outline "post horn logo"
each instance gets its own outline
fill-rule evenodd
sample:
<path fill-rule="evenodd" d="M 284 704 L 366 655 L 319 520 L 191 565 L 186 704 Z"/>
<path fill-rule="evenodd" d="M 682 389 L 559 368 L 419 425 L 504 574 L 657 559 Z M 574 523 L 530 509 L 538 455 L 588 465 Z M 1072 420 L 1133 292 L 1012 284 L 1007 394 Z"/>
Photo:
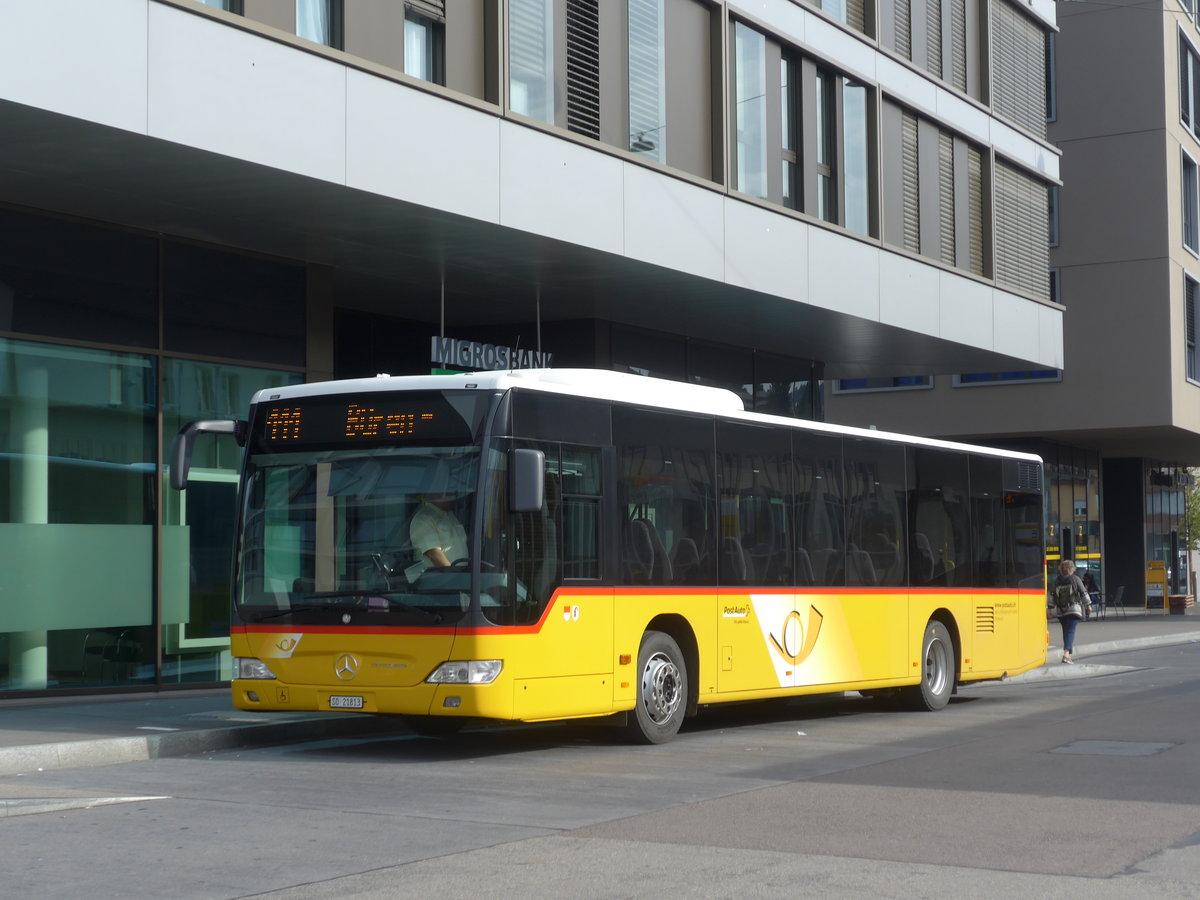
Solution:
<path fill-rule="evenodd" d="M 336 660 L 334 666 L 336 676 L 341 680 L 346 681 L 353 680 L 357 675 L 359 668 L 359 662 L 357 658 L 350 654 L 346 653 L 339 656 Z"/>
<path fill-rule="evenodd" d="M 785 617 L 781 631 L 782 639 L 776 638 L 774 634 L 770 635 L 771 643 L 783 658 L 798 666 L 810 656 L 815 646 L 823 620 L 822 614 L 810 604 L 807 624 L 804 623 L 800 611 L 793 610 Z"/>

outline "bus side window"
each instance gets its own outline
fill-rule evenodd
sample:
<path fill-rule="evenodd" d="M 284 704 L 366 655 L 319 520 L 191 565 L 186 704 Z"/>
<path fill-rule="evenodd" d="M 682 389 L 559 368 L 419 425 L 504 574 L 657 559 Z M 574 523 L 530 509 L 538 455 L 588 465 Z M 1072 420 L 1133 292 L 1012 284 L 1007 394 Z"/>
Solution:
<path fill-rule="evenodd" d="M 628 584 L 676 585 L 680 576 L 695 584 L 713 584 L 715 577 L 715 500 L 712 462 L 714 425 L 712 418 L 667 412 L 614 407 L 613 434 L 618 456 L 617 510 L 621 518 L 621 579 Z"/>
<path fill-rule="evenodd" d="M 906 504 L 906 479 L 905 448 L 901 444 L 869 442 L 855 438 L 846 440 L 847 515 L 846 572 L 848 585 L 873 586 L 895 586 L 905 584 L 907 579 Z"/>
<path fill-rule="evenodd" d="M 796 500 L 797 584 L 823 586 L 844 584 L 845 521 L 842 448 L 842 438 L 798 432 L 793 435 L 793 481 Z"/>
<path fill-rule="evenodd" d="M 719 421 L 717 426 L 720 527 L 719 575 L 721 585 L 789 586 L 793 583 L 792 536 L 791 440 L 788 432 L 746 424 Z"/>

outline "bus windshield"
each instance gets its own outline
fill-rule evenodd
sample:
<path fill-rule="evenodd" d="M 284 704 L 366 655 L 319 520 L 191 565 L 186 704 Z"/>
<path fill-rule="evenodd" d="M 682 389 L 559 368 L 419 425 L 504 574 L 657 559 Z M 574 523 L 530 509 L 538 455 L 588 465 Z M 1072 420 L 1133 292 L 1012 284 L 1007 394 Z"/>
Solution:
<path fill-rule="evenodd" d="M 469 540 L 479 474 L 479 427 L 488 397 L 481 395 L 422 396 L 410 394 L 368 399 L 327 397 L 259 410 L 247 457 L 236 600 L 240 617 L 249 622 L 288 617 L 297 623 L 339 622 L 361 624 L 454 624 L 470 607 L 472 550 Z"/>

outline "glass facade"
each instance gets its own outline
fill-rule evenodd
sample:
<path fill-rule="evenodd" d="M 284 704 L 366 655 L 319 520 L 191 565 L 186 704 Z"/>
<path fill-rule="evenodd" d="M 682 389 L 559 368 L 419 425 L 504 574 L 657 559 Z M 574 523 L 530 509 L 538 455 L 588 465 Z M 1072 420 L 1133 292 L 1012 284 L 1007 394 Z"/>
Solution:
<path fill-rule="evenodd" d="M 162 461 L 179 426 L 192 419 L 243 417 L 253 390 L 303 380 L 305 299 L 303 268 L 91 225 L 0 209 L 0 331 L 14 336 L 0 338 L 0 672 L 0 691 L 153 686 L 178 682 L 213 683 L 228 678 L 228 588 L 236 475 L 241 453 L 230 437 L 200 442 L 190 489 L 182 494 L 167 491 Z M 170 356 L 172 343 L 196 354 L 219 354 L 272 368 Z M 268 339 L 265 321 L 271 314 L 280 318 Z"/>
<path fill-rule="evenodd" d="M 1187 552 L 1180 534 L 1184 528 L 1186 486 L 1189 478 L 1186 468 L 1148 461 L 1144 486 L 1146 559 L 1148 563 L 1160 561 L 1165 563 L 1169 594 L 1190 593 L 1187 569 Z"/>

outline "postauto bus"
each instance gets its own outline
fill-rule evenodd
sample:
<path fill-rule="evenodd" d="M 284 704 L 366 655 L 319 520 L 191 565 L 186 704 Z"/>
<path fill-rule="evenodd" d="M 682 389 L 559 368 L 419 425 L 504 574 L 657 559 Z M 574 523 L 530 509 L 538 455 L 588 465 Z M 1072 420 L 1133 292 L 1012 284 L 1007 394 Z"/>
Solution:
<path fill-rule="evenodd" d="M 450 731 L 473 719 L 536 722 L 608 716 L 639 742 L 664 742 L 703 705 L 852 690 L 925 711 L 945 707 L 958 683 L 1013 675 L 1044 665 L 1047 642 L 1041 460 L 1037 456 L 747 412 L 733 392 L 606 371 L 529 370 L 354 380 L 267 389 L 253 397 L 247 420 L 192 422 L 176 439 L 171 482 L 184 486 L 193 438 L 204 432 L 233 433 L 246 449 L 239 493 L 231 630 L 234 704 L 254 710 L 343 710 L 403 714 L 422 732 Z M 458 536 L 428 537 L 431 514 Z"/>

